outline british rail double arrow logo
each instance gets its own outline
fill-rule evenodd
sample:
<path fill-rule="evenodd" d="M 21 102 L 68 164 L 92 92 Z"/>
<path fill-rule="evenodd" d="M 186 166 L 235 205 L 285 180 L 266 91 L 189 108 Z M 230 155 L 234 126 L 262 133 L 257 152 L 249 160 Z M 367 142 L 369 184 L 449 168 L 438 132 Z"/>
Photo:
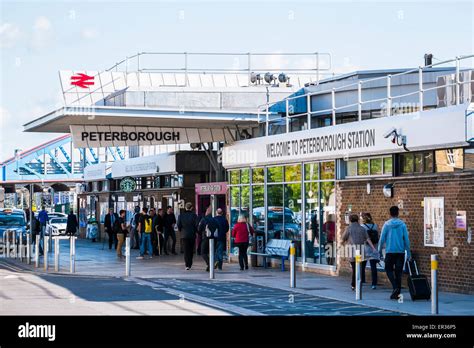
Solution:
<path fill-rule="evenodd" d="M 91 86 L 94 85 L 94 76 L 90 76 L 82 73 L 79 73 L 76 75 L 71 76 L 71 85 L 74 85 L 83 88 L 90 88 L 87 86 Z"/>

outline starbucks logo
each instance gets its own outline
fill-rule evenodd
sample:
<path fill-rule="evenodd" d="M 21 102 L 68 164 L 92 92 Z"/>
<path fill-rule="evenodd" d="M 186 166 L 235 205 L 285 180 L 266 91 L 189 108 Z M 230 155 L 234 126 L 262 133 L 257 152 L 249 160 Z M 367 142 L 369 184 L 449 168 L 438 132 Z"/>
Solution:
<path fill-rule="evenodd" d="M 130 177 L 124 177 L 120 182 L 120 190 L 124 192 L 131 192 L 136 190 L 136 182 L 134 178 Z"/>

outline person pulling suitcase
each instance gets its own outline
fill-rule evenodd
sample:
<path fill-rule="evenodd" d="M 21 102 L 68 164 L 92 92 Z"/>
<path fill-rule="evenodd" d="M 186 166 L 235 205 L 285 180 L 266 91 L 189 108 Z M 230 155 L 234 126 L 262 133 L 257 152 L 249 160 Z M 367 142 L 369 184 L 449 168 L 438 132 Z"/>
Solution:
<path fill-rule="evenodd" d="M 405 222 L 399 219 L 399 208 L 396 206 L 392 206 L 389 210 L 391 218 L 384 223 L 382 230 L 378 246 L 378 250 L 381 256 L 385 245 L 385 270 L 393 289 L 390 299 L 398 299 L 401 292 L 401 287 L 402 275 L 406 251 L 408 260 L 411 260 L 410 245 L 407 228 Z"/>

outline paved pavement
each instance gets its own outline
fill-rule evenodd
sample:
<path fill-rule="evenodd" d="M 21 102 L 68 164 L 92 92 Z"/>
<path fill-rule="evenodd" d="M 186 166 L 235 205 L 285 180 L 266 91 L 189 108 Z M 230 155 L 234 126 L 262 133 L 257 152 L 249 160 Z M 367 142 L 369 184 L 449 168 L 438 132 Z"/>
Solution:
<path fill-rule="evenodd" d="M 132 249 L 132 277 L 125 278 L 125 261 L 115 256 L 114 252 L 101 244 L 79 239 L 76 245 L 76 275 L 69 275 L 69 250 L 67 242 L 62 242 L 61 249 L 60 273 L 54 273 L 54 257 L 50 255 L 48 272 L 43 271 L 43 265 L 37 269 L 32 265 L 9 259 L 8 264 L 0 273 L 2 280 L 0 291 L 2 306 L 10 314 L 24 314 L 17 303 L 20 298 L 33 303 L 31 309 L 41 312 L 42 306 L 33 304 L 47 297 L 48 301 L 59 300 L 56 304 L 51 303 L 51 314 L 222 314 L 257 315 L 430 315 L 432 304 L 428 301 L 411 301 L 405 288 L 403 301 L 388 300 L 391 290 L 384 286 L 372 291 L 369 286 L 364 286 L 363 300 L 357 301 L 349 286 L 347 278 L 327 276 L 306 272 L 297 272 L 297 289 L 289 288 L 289 272 L 282 272 L 278 269 L 265 269 L 257 268 L 242 272 L 236 263 L 224 264 L 224 271 L 216 271 L 216 279 L 210 281 L 202 259 L 196 255 L 192 271 L 184 271 L 183 255 L 155 257 L 151 259 L 136 260 L 137 251 Z M 474 296 L 441 292 L 439 296 L 440 302 L 440 315 L 474 315 Z M 44 288 L 41 297 L 19 295 L 18 283 L 31 283 L 37 285 L 28 285 L 37 289 Z M 72 298 L 76 301 L 76 306 L 60 306 Z M 60 298 L 50 298 L 52 294 L 61 293 Z M 78 304 L 84 302 L 80 310 Z"/>

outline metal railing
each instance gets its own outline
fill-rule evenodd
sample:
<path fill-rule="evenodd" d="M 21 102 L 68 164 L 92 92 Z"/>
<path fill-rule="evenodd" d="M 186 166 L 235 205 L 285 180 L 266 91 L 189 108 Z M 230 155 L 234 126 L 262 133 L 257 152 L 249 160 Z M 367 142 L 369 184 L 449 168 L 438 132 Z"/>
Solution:
<path fill-rule="evenodd" d="M 72 93 L 77 94 L 77 99 L 69 104 L 77 103 L 86 97 L 90 97 L 94 93 L 100 93 L 103 99 L 108 95 L 104 91 L 104 87 L 112 85 L 114 90 L 116 90 L 115 85 L 121 78 L 113 78 L 108 82 L 102 85 L 101 75 L 110 72 L 124 72 L 125 86 L 128 86 L 128 73 L 135 72 L 138 84 L 140 87 L 140 73 L 155 73 L 162 74 L 162 80 L 165 73 L 171 73 L 184 75 L 184 84 L 178 84 L 175 76 L 176 83 L 172 86 L 185 87 L 189 87 L 189 74 L 228 74 L 247 75 L 247 86 L 251 86 L 251 73 L 280 72 L 290 72 L 300 75 L 314 76 L 315 80 L 314 82 L 319 83 L 321 77 L 327 76 L 332 68 L 332 58 L 330 53 L 321 52 L 307 53 L 226 53 L 183 52 L 140 52 L 132 56 L 128 56 L 110 67 L 92 76 L 99 79 L 99 87 L 88 91 L 81 96 L 78 87 L 74 86 L 67 89 L 63 89 L 63 95 Z M 314 66 L 302 67 L 267 67 L 256 65 L 254 61 L 256 57 L 276 57 L 301 57 L 305 58 L 307 63 L 308 56 L 314 59 Z M 240 68 L 240 60 L 236 67 L 228 68 L 223 68 L 193 67 L 191 59 L 198 57 L 217 57 L 245 57 L 246 64 Z M 169 68 L 143 66 L 143 58 L 149 56 L 182 56 L 183 65 Z M 136 70 L 129 70 L 130 65 L 134 65 Z"/>
<path fill-rule="evenodd" d="M 307 93 L 302 95 L 291 96 L 279 101 L 267 103 L 259 106 L 257 118 L 259 123 L 265 123 L 265 136 L 269 134 L 269 125 L 273 122 L 285 123 L 287 133 L 291 132 L 290 127 L 291 120 L 298 117 L 306 116 L 307 129 L 313 128 L 311 125 L 312 116 L 319 115 L 331 115 L 331 125 L 336 125 L 336 112 L 346 109 L 357 106 L 357 111 L 358 121 L 362 121 L 363 105 L 373 103 L 380 103 L 382 107 L 381 111 L 385 112 L 385 116 L 392 116 L 392 110 L 393 100 L 396 99 L 417 95 L 418 105 L 418 110 L 423 112 L 424 106 L 424 95 L 428 92 L 451 86 L 455 88 L 455 105 L 461 104 L 461 87 L 474 81 L 470 78 L 465 81 L 461 81 L 461 61 L 474 58 L 474 55 L 466 55 L 420 67 L 395 74 L 390 74 L 383 76 L 350 83 L 327 90 Z M 423 73 L 434 67 L 455 62 L 455 75 L 454 81 L 443 85 L 428 88 L 424 88 Z M 392 93 L 392 79 L 414 73 L 418 73 L 418 87 L 415 91 L 396 95 Z M 382 98 L 363 100 L 364 85 L 385 80 L 386 96 Z M 331 94 L 331 108 L 320 110 L 311 111 L 311 103 L 312 97 L 320 95 L 327 95 Z M 341 92 L 347 92 L 349 88 L 355 89 L 357 86 L 357 102 L 337 106 L 337 94 Z M 293 106 L 289 104 L 301 98 L 305 98 L 306 108 L 306 112 L 294 113 Z M 285 103 L 284 118 L 280 112 L 269 111 L 272 106 Z M 474 69 L 472 67 L 467 70 Z M 366 87 L 369 89 L 374 87 Z"/>

